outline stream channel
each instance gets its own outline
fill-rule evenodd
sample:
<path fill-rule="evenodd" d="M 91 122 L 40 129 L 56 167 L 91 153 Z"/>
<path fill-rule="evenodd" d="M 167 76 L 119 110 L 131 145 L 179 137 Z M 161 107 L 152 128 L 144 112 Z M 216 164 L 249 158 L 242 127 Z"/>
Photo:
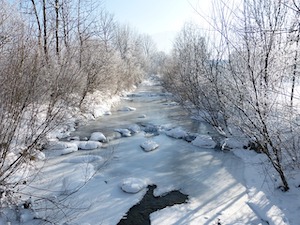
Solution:
<path fill-rule="evenodd" d="M 104 116 L 95 121 L 91 121 L 83 126 L 79 127 L 76 131 L 72 133 L 72 136 L 78 136 L 82 139 L 89 137 L 92 132 L 96 132 L 100 130 L 107 137 L 112 140 L 113 139 L 120 138 L 120 134 L 119 134 L 113 130 L 127 127 L 133 124 L 139 125 L 144 131 L 155 135 L 158 129 L 163 125 L 165 129 L 180 127 L 184 130 L 192 133 L 205 134 L 209 134 L 216 137 L 218 135 L 213 128 L 204 122 L 202 122 L 192 119 L 188 113 L 177 103 L 173 101 L 171 94 L 164 91 L 158 80 L 153 77 L 150 84 L 142 84 L 136 89 L 134 93 L 129 94 L 120 101 L 119 104 L 112 109 L 112 114 Z M 160 196 L 154 196 L 153 192 L 157 185 L 149 185 L 148 190 L 141 201 L 135 205 L 127 212 L 126 216 L 122 218 L 118 224 L 127 225 L 137 225 L 141 224 L 145 225 L 150 223 L 149 215 L 156 211 L 172 205 L 186 203 L 188 199 L 188 195 L 183 194 L 177 190 L 170 191 Z M 125 110 L 129 106 L 135 110 Z"/>
<path fill-rule="evenodd" d="M 164 91 L 158 80 L 154 77 L 151 84 L 141 84 L 133 93 L 129 94 L 120 101 L 119 104 L 112 109 L 112 114 L 101 117 L 95 121 L 91 121 L 77 129 L 72 135 L 83 137 L 89 137 L 92 132 L 100 131 L 107 137 L 114 138 L 116 134 L 115 134 L 114 130 L 120 128 L 126 128 L 133 124 L 137 124 L 141 126 L 152 125 L 157 127 L 162 125 L 169 128 L 176 127 L 180 127 L 189 132 L 201 134 L 208 134 L 215 137 L 219 135 L 211 126 L 204 122 L 201 122 L 191 118 L 191 116 L 177 103 L 173 101 L 171 94 Z M 131 111 L 121 110 L 129 106 L 137 110 Z"/>

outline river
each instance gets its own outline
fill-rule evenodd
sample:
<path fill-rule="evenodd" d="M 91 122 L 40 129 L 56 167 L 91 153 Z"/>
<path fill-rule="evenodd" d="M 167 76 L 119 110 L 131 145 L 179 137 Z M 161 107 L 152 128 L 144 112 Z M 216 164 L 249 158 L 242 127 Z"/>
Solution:
<path fill-rule="evenodd" d="M 147 191 L 147 187 L 157 187 L 153 191 L 154 196 L 166 195 L 176 189 L 188 197 L 188 202 L 168 207 L 150 214 L 151 225 L 165 225 L 178 224 L 182 225 L 239 224 L 263 224 L 256 214 L 251 209 L 248 205 L 248 197 L 244 177 L 244 164 L 231 152 L 223 152 L 217 149 L 208 149 L 200 148 L 186 141 L 165 135 L 165 131 L 171 128 L 180 127 L 186 131 L 201 134 L 218 135 L 212 128 L 203 122 L 194 120 L 173 100 L 171 95 L 165 92 L 156 79 L 141 85 L 132 93 L 122 99 L 120 103 L 112 109 L 112 114 L 104 116 L 79 127 L 71 136 L 89 137 L 92 132 L 101 131 L 111 140 L 104 144 L 102 148 L 88 151 L 80 151 L 49 160 L 44 167 L 39 183 L 48 188 L 66 191 L 66 187 L 76 187 L 83 181 L 89 180 L 82 188 L 74 193 L 74 197 L 68 200 L 72 215 L 76 213 L 75 224 L 96 224 L 115 225 L 124 217 L 130 208 L 140 202 Z M 121 189 L 122 182 L 129 178 L 141 179 L 145 184 L 144 189 L 134 194 L 125 193 Z M 129 137 L 120 137 L 114 129 L 127 128 L 133 125 L 140 127 L 141 131 Z M 154 151 L 146 152 L 140 147 L 142 143 L 149 140 L 153 141 L 160 146 Z M 123 111 L 124 107 L 131 107 L 132 111 Z M 55 219 L 62 221 L 59 214 L 55 214 Z M 74 211 L 79 206 L 85 210 Z M 97 171 L 88 177 L 89 171 Z M 65 211 L 62 217 L 66 217 Z"/>

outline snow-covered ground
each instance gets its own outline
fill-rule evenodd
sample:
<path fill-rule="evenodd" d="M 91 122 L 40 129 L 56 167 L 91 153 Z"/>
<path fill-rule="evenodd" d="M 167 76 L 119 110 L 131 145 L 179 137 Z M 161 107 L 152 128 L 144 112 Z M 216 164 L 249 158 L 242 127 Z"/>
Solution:
<path fill-rule="evenodd" d="M 199 225 L 222 224 L 271 224 L 282 225 L 286 224 L 297 225 L 300 206 L 300 171 L 292 171 L 288 173 L 291 189 L 285 194 L 278 189 L 278 178 L 275 172 L 271 173 L 269 161 L 262 155 L 243 149 L 243 141 L 231 139 L 226 141 L 231 151 L 214 150 L 215 143 L 209 135 L 214 135 L 213 131 L 204 124 L 192 120 L 175 104 L 168 98 L 168 94 L 162 93 L 159 86 L 153 86 L 153 82 L 147 81 L 132 94 L 122 101 L 118 107 L 107 115 L 80 128 L 67 140 L 52 143 L 46 153 L 46 160 L 39 164 L 40 171 L 33 181 L 25 185 L 20 191 L 25 199 L 31 195 L 31 207 L 36 212 L 26 209 L 20 209 L 18 214 L 13 213 L 15 209 L 5 209 L 0 216 L 0 224 L 20 224 L 29 225 L 53 223 L 57 224 L 116 225 L 130 208 L 141 200 L 149 184 L 158 185 L 153 194 L 160 195 L 176 189 L 189 196 L 188 203 L 171 206 L 151 214 L 151 224 L 195 224 Z M 199 134 L 192 143 L 185 141 L 190 132 Z"/>

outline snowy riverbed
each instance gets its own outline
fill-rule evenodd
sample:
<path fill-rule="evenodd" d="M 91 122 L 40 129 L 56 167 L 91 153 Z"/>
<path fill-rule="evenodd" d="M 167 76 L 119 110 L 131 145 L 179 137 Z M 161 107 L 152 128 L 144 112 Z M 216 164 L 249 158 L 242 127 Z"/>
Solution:
<path fill-rule="evenodd" d="M 41 164 L 41 170 L 32 182 L 24 187 L 23 193 L 32 193 L 32 206 L 37 215 L 33 215 L 24 209 L 21 220 L 23 224 L 42 224 L 50 220 L 57 224 L 114 225 L 119 222 L 130 208 L 142 199 L 147 190 L 147 185 L 157 184 L 154 195 L 162 195 L 172 190 L 179 190 L 190 197 L 186 204 L 175 205 L 150 214 L 151 224 L 198 224 L 208 225 L 213 224 L 297 224 L 300 205 L 298 182 L 300 177 L 293 173 L 289 176 L 292 181 L 291 190 L 287 193 L 283 193 L 276 187 L 276 175 L 266 173 L 264 168 L 269 167 L 268 161 L 262 156 L 252 151 L 242 150 L 243 145 L 236 141 L 230 140 L 235 149 L 224 152 L 216 149 L 213 141 L 208 135 L 216 135 L 213 130 L 204 124 L 192 120 L 169 98 L 168 94 L 161 92 L 161 87 L 147 82 L 121 102 L 117 108 L 107 115 L 89 123 L 71 134 L 76 139 L 63 142 L 72 142 L 65 148 L 46 150 L 47 160 Z M 80 144 L 88 145 L 87 141 L 93 132 L 102 132 L 94 134 L 93 141 L 103 141 L 92 148 L 79 148 Z M 199 135 L 192 144 L 182 139 L 189 132 Z M 68 147 L 74 150 L 62 155 L 57 153 L 61 151 L 67 151 Z M 34 216 L 42 219 L 33 219 Z M 108 139 L 104 139 L 101 133 Z"/>

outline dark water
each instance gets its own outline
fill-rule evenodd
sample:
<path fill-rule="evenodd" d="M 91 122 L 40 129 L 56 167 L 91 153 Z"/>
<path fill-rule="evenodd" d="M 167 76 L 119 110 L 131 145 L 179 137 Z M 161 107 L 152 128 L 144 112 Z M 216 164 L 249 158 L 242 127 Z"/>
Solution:
<path fill-rule="evenodd" d="M 149 219 L 150 214 L 156 211 L 164 208 L 168 206 L 172 206 L 176 204 L 182 204 L 187 202 L 188 198 L 188 196 L 184 194 L 177 190 L 172 191 L 163 196 L 157 196 L 157 197 L 153 195 L 153 192 L 156 187 L 156 185 L 150 185 L 152 186 L 148 186 L 148 190 L 141 201 L 136 205 L 135 205 L 127 212 L 127 216 L 120 220 L 121 221 L 117 224 L 120 225 L 150 225 L 150 217 Z"/>

